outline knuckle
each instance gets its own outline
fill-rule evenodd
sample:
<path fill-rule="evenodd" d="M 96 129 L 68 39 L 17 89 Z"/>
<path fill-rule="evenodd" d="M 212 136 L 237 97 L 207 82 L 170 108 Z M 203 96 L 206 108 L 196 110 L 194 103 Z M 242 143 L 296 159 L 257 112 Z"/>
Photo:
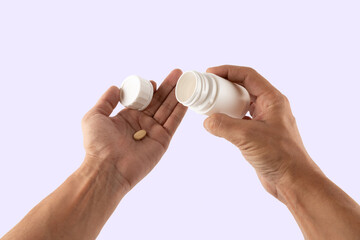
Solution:
<path fill-rule="evenodd" d="M 83 124 L 87 124 L 85 123 L 90 119 L 93 114 L 92 115 L 91 109 L 89 112 L 85 113 L 85 114 L 81 120 L 82 125 Z"/>
<path fill-rule="evenodd" d="M 283 104 L 287 103 L 288 101 L 287 97 L 284 95 L 280 93 L 280 95 L 278 97 L 278 101 Z"/>
<path fill-rule="evenodd" d="M 283 95 L 283 97 L 285 101 L 285 102 L 289 103 L 289 100 L 287 96 Z"/>
<path fill-rule="evenodd" d="M 283 98 L 283 102 L 288 105 L 290 106 L 290 102 L 287 96 L 283 95 L 282 94 Z"/>
<path fill-rule="evenodd" d="M 288 113 L 287 120 L 290 124 L 291 125 L 296 125 L 296 119 L 294 115 L 290 113 L 289 115 Z"/>
<path fill-rule="evenodd" d="M 296 124 L 296 119 L 292 113 L 290 112 L 285 112 L 285 113 L 281 115 L 279 119 L 281 124 L 284 126 L 295 126 Z"/>
<path fill-rule="evenodd" d="M 280 92 L 276 90 L 269 92 L 269 100 L 271 100 L 271 105 L 278 104 L 280 104 L 281 105 L 289 102 L 286 96 L 284 95 Z"/>
<path fill-rule="evenodd" d="M 245 69 L 250 73 L 256 73 L 256 70 L 254 68 L 250 67 L 244 67 L 244 69 Z"/>
<path fill-rule="evenodd" d="M 253 76 L 259 75 L 258 74 L 258 72 L 253 68 L 249 67 L 245 67 L 243 68 L 247 71 L 248 75 Z"/>
<path fill-rule="evenodd" d="M 278 91 L 274 91 L 273 94 L 275 100 L 282 101 L 284 100 L 283 94 L 282 94 Z"/>
<path fill-rule="evenodd" d="M 89 115 L 90 114 L 86 113 L 81 120 L 82 124 L 83 124 L 88 120 L 89 116 Z"/>

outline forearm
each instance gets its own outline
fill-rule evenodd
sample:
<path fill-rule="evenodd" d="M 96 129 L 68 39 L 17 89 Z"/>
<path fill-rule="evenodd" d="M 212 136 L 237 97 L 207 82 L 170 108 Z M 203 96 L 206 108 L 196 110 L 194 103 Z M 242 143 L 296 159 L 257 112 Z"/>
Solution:
<path fill-rule="evenodd" d="M 278 189 L 279 197 L 286 205 L 294 216 L 302 231 L 306 239 L 360 239 L 360 207 L 355 201 L 332 182 L 318 169 L 309 167 L 298 167 L 297 172 L 290 174 L 284 184 L 280 185 Z"/>
<path fill-rule="evenodd" d="M 8 233 L 3 238 L 3 240 L 18 239 L 95 239 L 103 226 L 127 191 L 127 185 L 120 180 L 116 169 L 110 166 L 103 166 L 84 163 L 81 167 L 70 176 L 62 185 L 36 206 L 25 216 L 23 220 L 19 223 Z M 96 162 L 95 158 L 92 162 Z"/>

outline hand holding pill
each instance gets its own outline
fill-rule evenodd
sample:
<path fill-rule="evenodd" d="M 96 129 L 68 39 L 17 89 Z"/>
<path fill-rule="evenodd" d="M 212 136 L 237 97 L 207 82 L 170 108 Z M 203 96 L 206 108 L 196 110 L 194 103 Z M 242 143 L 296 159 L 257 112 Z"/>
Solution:
<path fill-rule="evenodd" d="M 94 157 L 103 161 L 115 167 L 128 186 L 128 191 L 147 174 L 158 162 L 166 150 L 172 137 L 186 112 L 187 108 L 178 102 L 175 97 L 175 87 L 178 79 L 183 72 L 178 69 L 174 69 L 166 78 L 156 91 L 156 83 L 152 81 L 153 92 L 152 99 L 145 109 L 138 110 L 129 108 L 125 108 L 111 118 L 110 115 L 119 102 L 121 93 L 118 87 L 113 86 L 107 90 L 96 104 L 84 117 L 82 123 L 82 127 L 84 135 L 84 144 L 87 156 L 93 156 L 87 160 L 89 164 L 100 164 L 93 162 Z M 132 101 L 132 96 L 126 98 L 127 103 Z"/>

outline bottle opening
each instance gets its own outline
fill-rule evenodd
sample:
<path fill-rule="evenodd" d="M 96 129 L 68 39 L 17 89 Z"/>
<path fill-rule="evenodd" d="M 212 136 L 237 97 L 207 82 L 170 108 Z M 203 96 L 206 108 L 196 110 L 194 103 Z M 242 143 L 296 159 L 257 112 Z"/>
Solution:
<path fill-rule="evenodd" d="M 186 73 L 182 74 L 178 81 L 176 86 L 175 93 L 176 97 L 179 102 L 184 104 L 190 100 L 194 94 L 197 84 L 197 79 L 196 75 L 192 72 L 184 72 Z"/>

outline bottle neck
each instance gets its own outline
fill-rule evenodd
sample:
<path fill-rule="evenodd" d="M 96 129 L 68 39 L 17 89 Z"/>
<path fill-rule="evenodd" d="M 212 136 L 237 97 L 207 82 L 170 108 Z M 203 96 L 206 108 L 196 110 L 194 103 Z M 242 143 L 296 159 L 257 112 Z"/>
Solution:
<path fill-rule="evenodd" d="M 211 108 L 214 104 L 217 92 L 217 84 L 214 75 L 209 73 L 201 73 L 194 71 L 186 72 L 179 78 L 176 88 L 176 96 L 178 101 L 184 105 L 197 112 L 202 114 L 206 114 Z"/>

